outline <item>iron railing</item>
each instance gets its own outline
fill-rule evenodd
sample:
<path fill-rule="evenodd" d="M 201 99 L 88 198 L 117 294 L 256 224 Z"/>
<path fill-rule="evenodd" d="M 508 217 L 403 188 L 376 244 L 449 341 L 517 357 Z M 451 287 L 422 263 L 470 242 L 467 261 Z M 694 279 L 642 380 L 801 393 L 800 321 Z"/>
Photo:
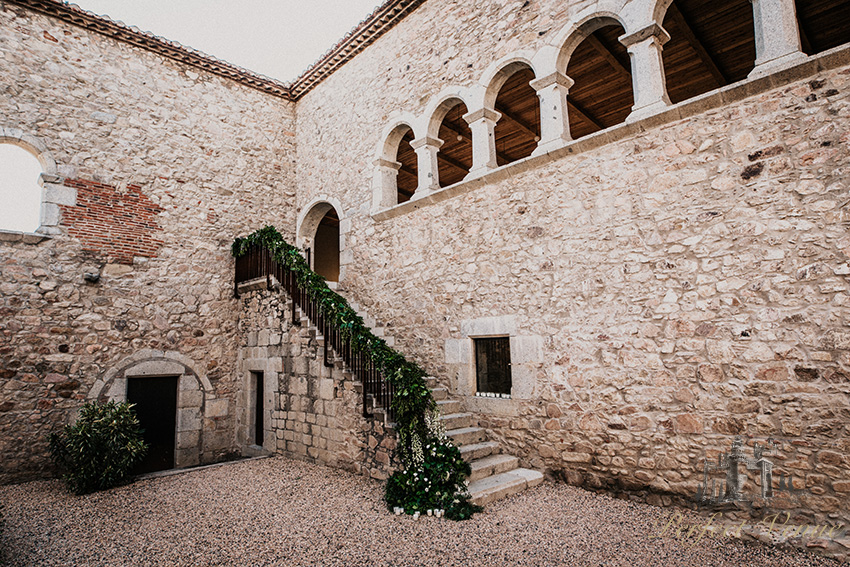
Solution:
<path fill-rule="evenodd" d="M 300 326 L 302 321 L 298 315 L 298 308 L 324 337 L 323 357 L 325 366 L 333 367 L 333 353 L 340 357 L 348 368 L 362 385 L 364 417 L 373 417 L 370 407 L 370 396 L 375 407 L 381 407 L 393 422 L 392 400 L 394 393 L 394 387 L 376 366 L 367 353 L 353 349 L 349 338 L 344 335 L 334 322 L 325 316 L 318 302 L 311 298 L 305 289 L 299 286 L 295 272 L 275 261 L 270 251 L 261 245 L 254 245 L 242 256 L 235 259 L 235 292 L 238 298 L 238 287 L 241 283 L 265 277 L 268 288 L 272 288 L 272 277 L 276 280 L 291 299 L 291 319 L 293 325 Z"/>

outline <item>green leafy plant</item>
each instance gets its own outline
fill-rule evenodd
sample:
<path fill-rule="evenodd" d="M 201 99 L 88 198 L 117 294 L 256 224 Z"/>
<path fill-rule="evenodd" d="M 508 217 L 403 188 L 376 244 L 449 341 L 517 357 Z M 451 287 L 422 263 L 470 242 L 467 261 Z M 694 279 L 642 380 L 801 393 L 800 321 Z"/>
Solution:
<path fill-rule="evenodd" d="M 459 451 L 444 438 L 429 431 L 428 416 L 435 412 L 436 404 L 424 380 L 426 373 L 420 366 L 405 359 L 403 355 L 389 346 L 384 340 L 374 335 L 344 298 L 329 288 L 324 278 L 312 271 L 298 248 L 288 244 L 274 227 L 268 225 L 246 237 L 236 239 L 231 247 L 232 256 L 239 258 L 256 245 L 266 248 L 277 262 L 294 272 L 299 286 L 320 306 L 323 316 L 338 328 L 349 341 L 354 351 L 365 353 L 395 389 L 392 405 L 396 421 L 397 453 L 405 467 L 404 471 L 394 474 L 387 485 L 387 501 L 390 507 L 401 506 L 412 513 L 417 503 L 428 502 L 435 508 L 445 509 L 449 518 L 464 519 L 477 510 L 467 501 L 465 481 L 470 469 L 466 463 L 458 464 L 447 447 L 452 447 L 459 457 Z M 416 483 L 407 483 L 408 477 L 401 481 L 399 475 L 427 474 L 424 467 L 446 478 L 438 483 L 441 488 L 427 491 L 428 497 L 423 497 L 422 487 Z M 422 447 L 441 446 L 428 460 L 423 459 Z M 437 506 L 438 501 L 444 505 Z"/>
<path fill-rule="evenodd" d="M 142 459 L 147 450 L 147 446 L 142 439 L 140 426 L 132 404 L 111 402 L 105 403 L 88 403 L 83 406 L 75 423 L 64 427 L 61 433 L 50 434 L 50 451 L 59 468 L 65 472 L 63 477 L 70 489 L 79 494 L 110 488 L 129 481 L 131 469 Z"/>

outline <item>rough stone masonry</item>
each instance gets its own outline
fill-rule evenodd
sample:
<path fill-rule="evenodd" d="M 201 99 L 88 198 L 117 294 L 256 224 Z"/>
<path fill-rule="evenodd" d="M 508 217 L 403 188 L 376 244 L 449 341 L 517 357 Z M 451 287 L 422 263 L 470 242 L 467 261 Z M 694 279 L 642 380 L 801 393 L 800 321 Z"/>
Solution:
<path fill-rule="evenodd" d="M 197 460 L 207 462 L 244 448 L 248 419 L 245 358 L 270 359 L 281 389 L 268 419 L 276 421 L 275 449 L 381 476 L 383 437 L 368 438 L 354 419 L 326 429 L 348 394 L 326 392 L 297 349 L 315 356 L 314 344 L 269 317 L 270 298 L 248 305 L 235 301 L 228 247 L 233 238 L 271 222 L 293 240 L 311 236 L 302 221 L 315 203 L 333 203 L 341 220 L 341 291 L 393 331 L 398 348 L 442 380 L 521 463 L 587 487 L 627 492 L 661 504 L 684 501 L 696 492 L 705 459 L 713 460 L 737 436 L 781 441 L 781 463 L 804 493 L 790 509 L 807 523 L 850 523 L 850 378 L 848 184 L 850 129 L 850 57 L 845 46 L 575 142 L 389 210 L 373 209 L 373 181 L 384 129 L 401 115 L 418 117 L 447 89 L 472 87 L 497 60 L 534 54 L 582 15 L 629 20 L 654 13 L 647 2 L 429 0 L 294 103 L 6 3 L 0 3 L 0 101 L 5 139 L 37 136 L 56 165 L 49 183 L 57 187 L 55 229 L 42 236 L 4 235 L 0 247 L 0 381 L 0 480 L 28 479 L 42 471 L 45 434 L 67 420 L 92 391 L 108 393 L 139 351 L 180 364 L 202 394 L 187 409 L 199 416 Z M 475 336 L 510 336 L 514 385 L 510 400 L 476 397 L 471 348 Z M 95 197 L 123 207 L 146 206 L 133 229 L 75 209 Z M 121 246 L 123 230 L 129 230 L 138 248 Z"/>

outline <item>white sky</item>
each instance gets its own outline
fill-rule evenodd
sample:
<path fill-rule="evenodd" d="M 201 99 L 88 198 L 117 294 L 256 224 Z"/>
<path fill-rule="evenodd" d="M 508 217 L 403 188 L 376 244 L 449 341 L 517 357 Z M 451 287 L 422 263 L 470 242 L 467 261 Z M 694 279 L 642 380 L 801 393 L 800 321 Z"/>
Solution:
<path fill-rule="evenodd" d="M 27 232 L 33 232 L 38 228 L 39 224 L 41 197 L 41 188 L 37 181 L 42 172 L 41 165 L 35 156 L 21 148 L 8 143 L 0 144 L 0 229 Z"/>
<path fill-rule="evenodd" d="M 383 2 L 376 0 L 74 0 L 82 8 L 169 39 L 250 70 L 283 81 L 291 81 Z"/>

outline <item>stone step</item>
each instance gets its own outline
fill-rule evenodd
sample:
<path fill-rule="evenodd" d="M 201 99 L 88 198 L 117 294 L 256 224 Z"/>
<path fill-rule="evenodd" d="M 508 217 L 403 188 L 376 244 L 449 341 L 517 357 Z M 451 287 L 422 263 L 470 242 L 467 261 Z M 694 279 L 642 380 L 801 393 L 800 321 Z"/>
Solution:
<path fill-rule="evenodd" d="M 485 430 L 478 427 L 464 427 L 466 428 L 453 429 L 446 432 L 446 434 L 456 446 L 478 443 L 484 440 L 485 436 Z"/>
<path fill-rule="evenodd" d="M 537 485 L 543 481 L 543 474 L 538 471 L 521 468 L 498 474 L 471 482 L 468 487 L 472 503 L 483 506 L 497 500 Z"/>
<path fill-rule="evenodd" d="M 460 401 L 448 399 L 444 400 L 437 401 L 437 407 L 441 415 L 445 415 L 455 413 L 461 413 L 462 405 Z"/>
<path fill-rule="evenodd" d="M 518 468 L 519 462 L 515 456 L 503 454 L 489 456 L 475 460 L 470 463 L 471 469 L 471 473 L 469 477 L 470 483 L 482 479 L 489 476 L 511 471 Z"/>
<path fill-rule="evenodd" d="M 475 460 L 494 454 L 498 454 L 500 452 L 500 448 L 497 442 L 489 441 L 461 446 L 459 448 L 462 457 L 465 461 L 470 463 Z"/>
<path fill-rule="evenodd" d="M 446 430 L 450 430 L 475 426 L 478 425 L 472 413 L 453 413 L 451 414 L 443 414 L 440 418 Z"/>
<path fill-rule="evenodd" d="M 436 400 L 444 400 L 448 398 L 448 392 L 447 388 L 443 387 L 437 387 L 435 388 L 431 388 L 432 397 Z"/>
<path fill-rule="evenodd" d="M 431 376 L 427 376 L 423 378 L 423 379 L 427 387 L 432 388 L 436 387 L 438 386 L 438 382 L 436 377 Z"/>

